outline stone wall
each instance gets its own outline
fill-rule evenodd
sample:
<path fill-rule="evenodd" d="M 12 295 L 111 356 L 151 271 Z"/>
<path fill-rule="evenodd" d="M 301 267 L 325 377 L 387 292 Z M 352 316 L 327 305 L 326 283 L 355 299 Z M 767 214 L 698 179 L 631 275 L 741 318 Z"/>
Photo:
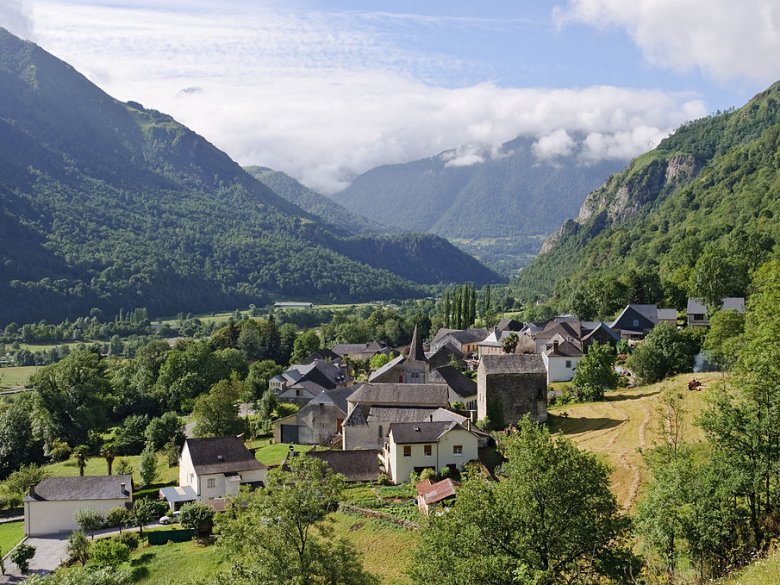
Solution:
<path fill-rule="evenodd" d="M 478 374 L 478 419 L 482 419 L 488 416 L 493 424 L 499 426 L 515 425 L 524 415 L 529 414 L 534 421 L 543 422 L 547 421 L 547 388 L 546 373 L 506 373 L 486 374 L 481 368 Z"/>

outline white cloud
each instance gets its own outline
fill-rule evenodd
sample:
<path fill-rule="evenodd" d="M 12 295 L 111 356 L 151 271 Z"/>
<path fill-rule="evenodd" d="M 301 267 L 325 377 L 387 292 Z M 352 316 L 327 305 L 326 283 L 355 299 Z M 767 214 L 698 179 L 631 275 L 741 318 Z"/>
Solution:
<path fill-rule="evenodd" d="M 645 57 L 651 64 L 679 71 L 698 69 L 707 75 L 719 80 L 743 78 L 762 83 L 772 83 L 780 77 L 780 4 L 775 0 L 570 0 L 565 8 L 557 8 L 554 14 L 558 24 L 562 26 L 570 22 L 580 22 L 600 28 L 613 27 L 623 28 L 642 50 Z"/>
<path fill-rule="evenodd" d="M 16 35 L 26 39 L 33 39 L 33 28 L 31 16 L 31 8 L 28 0 L 3 0 L 0 4 L 0 27 L 5 28 Z"/>
<path fill-rule="evenodd" d="M 552 149 L 563 136 L 597 136 L 579 147 L 586 158 L 634 156 L 648 149 L 680 123 L 707 114 L 703 102 L 692 94 L 603 86 L 570 89 L 508 88 L 489 83 L 457 88 L 442 87 L 429 80 L 462 64 L 441 56 L 410 53 L 393 45 L 383 36 L 356 25 L 355 16 L 290 13 L 270 2 L 230 3 L 228 8 L 214 0 L 202 0 L 183 13 L 175 2 L 157 2 L 150 8 L 141 0 L 127 0 L 121 9 L 100 0 L 38 0 L 34 6 L 36 34 L 43 47 L 75 66 L 112 95 L 170 113 L 243 164 L 258 164 L 285 171 L 317 190 L 330 193 L 345 187 L 355 175 L 378 165 L 404 162 L 427 157 L 469 143 L 485 147 L 455 158 L 450 164 L 473 164 L 498 155 L 497 146 L 520 135 L 538 139 L 542 149 Z"/>
<path fill-rule="evenodd" d="M 561 128 L 541 137 L 532 145 L 532 149 L 536 157 L 543 160 L 570 156 L 574 150 L 576 143 L 566 130 Z"/>
<path fill-rule="evenodd" d="M 482 145 L 472 144 L 458 146 L 458 148 L 446 151 L 440 155 L 440 158 L 445 161 L 445 167 L 454 167 L 471 166 L 483 163 L 490 157 L 490 153 Z"/>

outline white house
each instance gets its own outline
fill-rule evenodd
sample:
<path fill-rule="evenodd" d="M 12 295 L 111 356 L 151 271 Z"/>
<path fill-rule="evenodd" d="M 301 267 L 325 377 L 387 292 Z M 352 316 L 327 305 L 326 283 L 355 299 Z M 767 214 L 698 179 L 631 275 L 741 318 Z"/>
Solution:
<path fill-rule="evenodd" d="M 409 481 L 411 472 L 420 472 L 427 468 L 438 470 L 444 467 L 460 470 L 470 461 L 478 460 L 478 436 L 469 430 L 470 422 L 465 426 L 453 421 L 439 421 L 441 422 L 391 423 L 384 448 L 380 455 L 386 471 L 392 483 L 399 484 Z"/>
<path fill-rule="evenodd" d="M 560 343 L 556 340 L 552 345 L 546 348 L 542 355 L 547 373 L 547 383 L 565 381 L 569 381 L 573 379 L 577 365 L 583 356 L 582 351 L 575 345 L 567 341 Z"/>
<path fill-rule="evenodd" d="M 267 467 L 258 461 L 245 445 L 242 439 L 235 437 L 186 439 L 179 461 L 180 466 L 179 486 L 183 488 L 190 487 L 199 500 L 212 500 L 238 494 L 240 485 L 247 484 L 257 488 L 265 482 Z"/>
<path fill-rule="evenodd" d="M 24 512 L 25 534 L 29 537 L 71 532 L 77 528 L 74 516 L 81 510 L 92 510 L 105 515 L 114 508 L 121 507 L 130 508 L 132 504 L 132 493 L 133 487 L 131 474 L 110 476 L 50 477 L 30 488 L 29 495 L 24 498 Z"/>

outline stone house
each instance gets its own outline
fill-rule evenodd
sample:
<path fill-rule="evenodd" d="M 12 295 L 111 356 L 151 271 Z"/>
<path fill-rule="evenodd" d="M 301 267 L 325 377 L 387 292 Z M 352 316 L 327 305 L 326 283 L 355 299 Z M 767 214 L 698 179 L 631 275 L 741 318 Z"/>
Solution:
<path fill-rule="evenodd" d="M 277 443 L 324 444 L 330 443 L 334 437 L 341 435 L 343 423 L 347 416 L 347 399 L 358 387 L 352 386 L 347 388 L 338 388 L 321 391 L 319 395 L 313 398 L 296 413 L 274 421 L 273 428 L 274 441 Z"/>
<path fill-rule="evenodd" d="M 497 426 L 515 425 L 523 416 L 528 415 L 536 422 L 545 422 L 547 418 L 547 372 L 543 358 L 538 354 L 530 354 L 520 355 L 487 355 L 480 362 L 477 372 L 477 415 L 479 420 L 489 417 L 492 423 Z"/>

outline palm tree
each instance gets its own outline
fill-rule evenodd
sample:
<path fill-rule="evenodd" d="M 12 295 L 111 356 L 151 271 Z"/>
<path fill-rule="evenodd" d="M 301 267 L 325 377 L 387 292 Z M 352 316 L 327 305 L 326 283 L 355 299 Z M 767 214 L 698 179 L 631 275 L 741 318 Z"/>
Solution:
<path fill-rule="evenodd" d="M 112 475 L 112 468 L 114 460 L 116 456 L 116 448 L 111 444 L 107 444 L 102 447 L 100 455 L 106 460 L 107 466 L 107 471 L 109 476 Z"/>
<path fill-rule="evenodd" d="M 76 459 L 80 472 L 80 476 L 84 476 L 84 473 L 87 461 L 89 460 L 89 449 L 87 445 L 78 445 L 73 451 L 73 455 Z"/>

